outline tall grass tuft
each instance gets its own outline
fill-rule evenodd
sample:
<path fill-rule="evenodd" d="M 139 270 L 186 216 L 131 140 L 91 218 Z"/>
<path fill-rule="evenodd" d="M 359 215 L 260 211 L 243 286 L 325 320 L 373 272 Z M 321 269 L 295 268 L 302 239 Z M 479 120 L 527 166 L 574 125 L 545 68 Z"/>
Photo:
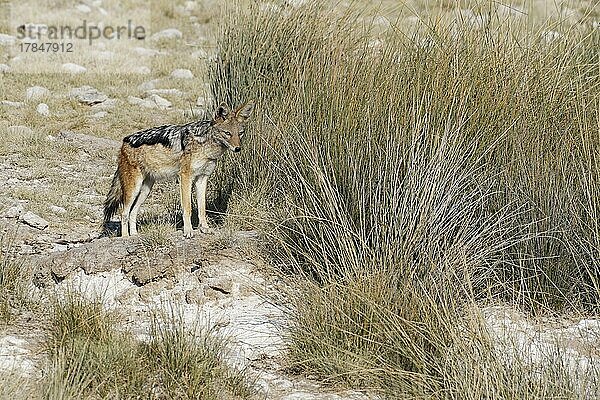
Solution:
<path fill-rule="evenodd" d="M 291 295 L 294 310 L 289 337 L 292 366 L 348 384 L 425 397 L 463 396 L 467 398 L 559 396 L 577 398 L 576 386 L 560 367 L 521 377 L 528 364 L 515 361 L 515 373 L 501 373 L 508 364 L 495 352 L 484 329 L 467 329 L 482 322 L 465 311 L 484 301 L 507 301 L 535 312 L 598 310 L 600 266 L 599 193 L 600 163 L 598 30 L 574 31 L 551 42 L 541 36 L 542 28 L 528 22 L 521 27 L 490 23 L 481 31 L 442 21 L 424 22 L 423 29 L 409 37 L 394 31 L 376 42 L 359 14 L 342 15 L 313 3 L 299 8 L 229 10 L 218 40 L 218 60 L 209 66 L 215 101 L 240 102 L 250 97 L 258 100 L 258 116 L 240 159 L 227 159 L 218 186 L 228 188 L 229 212 L 262 230 L 269 241 L 266 251 L 287 271 L 303 277 Z M 450 350 L 477 351 L 484 364 L 471 357 L 462 360 Z M 554 374 L 562 377 L 554 383 L 549 380 Z"/>

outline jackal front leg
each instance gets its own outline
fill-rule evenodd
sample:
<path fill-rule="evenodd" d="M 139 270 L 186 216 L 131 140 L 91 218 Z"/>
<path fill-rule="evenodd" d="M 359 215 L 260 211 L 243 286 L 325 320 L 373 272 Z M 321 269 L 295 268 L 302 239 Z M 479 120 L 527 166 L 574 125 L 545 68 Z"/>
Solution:
<path fill-rule="evenodd" d="M 184 235 L 187 239 L 193 237 L 193 233 L 191 219 L 192 208 L 191 203 L 191 194 L 192 178 L 190 173 L 186 171 L 182 171 L 180 174 L 180 185 L 181 203 L 183 211 Z"/>
<path fill-rule="evenodd" d="M 207 175 L 202 175 L 197 178 L 195 183 L 198 214 L 199 221 L 198 228 L 201 232 L 206 233 L 212 233 L 213 231 L 209 226 L 206 216 L 206 193 L 208 177 Z"/>

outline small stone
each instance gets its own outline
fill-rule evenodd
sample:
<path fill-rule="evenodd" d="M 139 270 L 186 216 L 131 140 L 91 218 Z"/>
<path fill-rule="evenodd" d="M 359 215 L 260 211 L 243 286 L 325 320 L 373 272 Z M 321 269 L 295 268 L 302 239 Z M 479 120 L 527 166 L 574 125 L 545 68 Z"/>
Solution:
<path fill-rule="evenodd" d="M 34 131 L 30 128 L 26 126 L 20 125 L 13 125 L 8 128 L 8 132 L 12 134 L 27 135 L 32 135 Z"/>
<path fill-rule="evenodd" d="M 16 37 L 10 35 L 4 34 L 0 34 L 0 46 L 10 46 L 14 45 L 16 41 Z"/>
<path fill-rule="evenodd" d="M 48 227 L 48 222 L 39 216 L 29 211 L 21 215 L 21 220 L 28 225 L 40 230 L 43 230 Z"/>
<path fill-rule="evenodd" d="M 22 206 L 20 204 L 16 205 L 9 208 L 1 215 L 5 218 L 17 218 L 22 214 L 24 210 Z"/>
<path fill-rule="evenodd" d="M 158 95 L 154 94 L 150 96 L 151 101 L 153 101 L 159 109 L 166 109 L 171 107 L 172 103 Z"/>
<path fill-rule="evenodd" d="M 8 73 L 10 70 L 11 69 L 9 65 L 5 64 L 0 64 L 0 72 L 1 74 Z"/>
<path fill-rule="evenodd" d="M 109 99 L 101 103 L 95 104 L 92 105 L 92 109 L 111 109 L 115 107 L 118 103 L 119 101 L 116 99 Z"/>
<path fill-rule="evenodd" d="M 183 36 L 182 32 L 177 29 L 173 28 L 170 28 L 156 33 L 151 36 L 151 40 L 158 41 L 162 40 L 166 40 L 181 39 Z"/>
<path fill-rule="evenodd" d="M 76 6 L 75 9 L 80 12 L 86 14 L 90 13 L 92 10 L 90 7 L 84 4 L 80 4 Z"/>
<path fill-rule="evenodd" d="M 23 255 L 32 255 L 38 253 L 38 252 L 34 246 L 27 244 L 21 244 L 20 247 L 19 253 Z"/>
<path fill-rule="evenodd" d="M 173 78 L 178 79 L 192 79 L 195 77 L 194 76 L 191 70 L 187 69 L 176 69 L 171 72 L 170 76 Z"/>
<path fill-rule="evenodd" d="M 53 212 L 60 215 L 64 214 L 68 211 L 64 208 L 59 206 L 54 205 L 50 205 L 48 208 Z"/>
<path fill-rule="evenodd" d="M 37 105 L 36 109 L 37 113 L 43 116 L 48 117 L 50 114 L 49 108 L 47 104 L 43 103 L 41 103 Z"/>
<path fill-rule="evenodd" d="M 69 94 L 69 97 L 87 105 L 92 105 L 102 103 L 108 100 L 107 96 L 96 89 L 90 86 L 85 85 L 81 87 L 72 89 Z"/>
<path fill-rule="evenodd" d="M 50 91 L 44 87 L 40 86 L 35 86 L 28 88 L 26 91 L 26 99 L 29 100 L 37 100 L 46 97 L 50 96 Z"/>
<path fill-rule="evenodd" d="M 6 100 L 0 102 L 1 105 L 12 107 L 19 108 L 24 106 L 25 104 L 22 102 L 14 102 Z"/>
<path fill-rule="evenodd" d="M 166 95 L 171 96 L 176 96 L 178 97 L 183 96 L 183 92 L 177 89 L 151 89 L 146 91 L 149 94 Z"/>
<path fill-rule="evenodd" d="M 156 94 L 151 94 L 148 98 L 144 99 L 133 96 L 128 96 L 128 101 L 130 104 L 142 106 L 148 108 L 152 108 L 167 109 L 171 107 L 172 103 L 169 101 Z"/>
<path fill-rule="evenodd" d="M 77 74 L 86 72 L 87 70 L 86 68 L 77 64 L 71 63 L 66 63 L 62 65 L 62 69 L 67 72 L 74 74 Z"/>

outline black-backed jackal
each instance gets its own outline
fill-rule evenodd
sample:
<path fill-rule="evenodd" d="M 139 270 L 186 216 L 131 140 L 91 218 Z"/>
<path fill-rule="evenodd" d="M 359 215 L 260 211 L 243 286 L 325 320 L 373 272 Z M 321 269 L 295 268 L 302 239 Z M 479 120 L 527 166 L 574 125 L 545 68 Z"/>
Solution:
<path fill-rule="evenodd" d="M 213 119 L 189 123 L 184 125 L 166 125 L 137 132 L 124 138 L 118 158 L 118 166 L 113 178 L 111 187 L 104 205 L 104 221 L 106 225 L 121 206 L 121 235 L 126 236 L 137 234 L 136 220 L 140 207 L 146 199 L 156 181 L 179 177 L 185 237 L 193 237 L 191 219 L 191 200 L 192 184 L 196 187 L 199 224 L 198 229 L 204 232 L 210 230 L 206 217 L 205 197 L 208 179 L 215 169 L 217 160 L 228 150 L 239 152 L 245 124 L 253 111 L 254 103 L 250 101 L 232 112 L 226 104 L 219 106 Z"/>

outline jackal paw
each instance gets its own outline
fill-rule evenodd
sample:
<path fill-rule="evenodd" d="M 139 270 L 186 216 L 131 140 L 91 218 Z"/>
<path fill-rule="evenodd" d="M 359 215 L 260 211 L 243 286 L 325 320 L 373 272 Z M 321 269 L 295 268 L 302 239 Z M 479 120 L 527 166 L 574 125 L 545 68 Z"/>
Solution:
<path fill-rule="evenodd" d="M 193 230 L 192 229 L 186 230 L 184 228 L 184 237 L 187 238 L 193 238 L 194 234 Z"/>

